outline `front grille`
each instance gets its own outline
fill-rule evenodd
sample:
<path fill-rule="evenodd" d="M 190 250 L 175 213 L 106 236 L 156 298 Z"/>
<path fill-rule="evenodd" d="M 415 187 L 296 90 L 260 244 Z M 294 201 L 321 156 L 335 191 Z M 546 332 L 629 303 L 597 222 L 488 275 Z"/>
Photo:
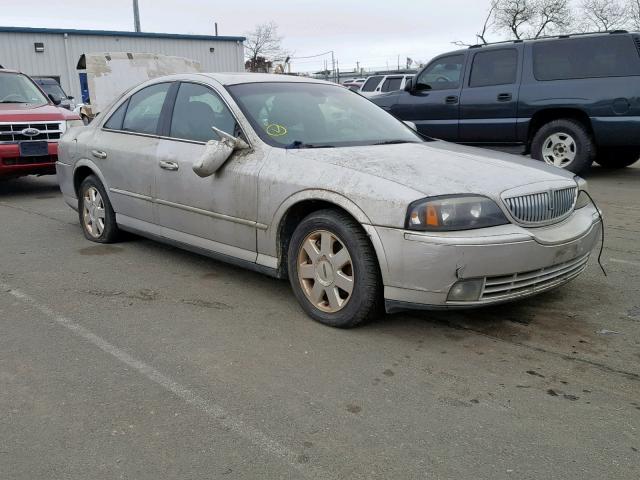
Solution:
<path fill-rule="evenodd" d="M 566 188 L 558 189 L 518 196 L 505 198 L 505 202 L 511 214 L 518 222 L 528 225 L 540 225 L 550 223 L 564 217 L 572 211 L 575 205 L 577 192 L 577 187 L 568 187 Z"/>
<path fill-rule="evenodd" d="M 54 163 L 56 160 L 56 156 L 48 155 L 42 155 L 44 156 L 22 157 L 14 157 L 4 158 L 0 159 L 0 163 L 8 166 L 23 165 L 30 165 L 39 164 Z"/>
<path fill-rule="evenodd" d="M 23 122 L 9 123 L 0 123 L 0 143 L 14 143 L 22 141 L 36 141 L 40 140 L 53 141 L 57 141 L 64 132 L 64 126 L 60 121 L 54 122 L 39 122 L 27 123 Z M 26 135 L 21 132 L 27 129 L 36 129 L 40 132 L 36 135 Z"/>
<path fill-rule="evenodd" d="M 582 272 L 586 268 L 589 257 L 589 253 L 587 255 L 562 263 L 553 266 L 531 271 L 518 273 L 504 276 L 486 277 L 481 295 L 479 300 L 498 300 L 511 298 L 539 292 L 548 289 L 565 282 L 573 278 Z"/>

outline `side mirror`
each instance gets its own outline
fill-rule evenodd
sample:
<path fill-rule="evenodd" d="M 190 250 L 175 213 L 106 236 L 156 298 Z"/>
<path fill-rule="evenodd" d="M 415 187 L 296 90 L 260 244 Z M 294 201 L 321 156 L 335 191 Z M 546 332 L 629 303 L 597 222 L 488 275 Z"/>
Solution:
<path fill-rule="evenodd" d="M 407 79 L 405 83 L 404 90 L 408 92 L 411 92 L 413 89 L 413 79 Z"/>
<path fill-rule="evenodd" d="M 48 94 L 49 99 L 53 102 L 56 106 L 61 104 L 62 100 L 62 99 L 59 95 L 55 94 Z"/>
<path fill-rule="evenodd" d="M 417 127 L 415 123 L 411 121 L 403 121 L 404 124 L 411 129 L 415 131 L 417 131 Z"/>
<path fill-rule="evenodd" d="M 203 178 L 213 175 L 231 156 L 235 150 L 248 149 L 249 145 L 241 139 L 228 134 L 215 127 L 211 127 L 221 140 L 210 140 L 206 145 L 205 150 L 201 157 L 195 162 L 192 168 L 197 175 Z"/>

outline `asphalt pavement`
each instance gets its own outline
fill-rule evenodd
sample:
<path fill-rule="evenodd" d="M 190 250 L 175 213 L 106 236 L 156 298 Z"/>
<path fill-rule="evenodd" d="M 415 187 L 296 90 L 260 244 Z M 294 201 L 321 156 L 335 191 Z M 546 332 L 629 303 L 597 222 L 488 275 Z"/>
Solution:
<path fill-rule="evenodd" d="M 558 290 L 514 304 L 466 312 L 409 312 L 386 317 L 363 328 L 343 332 L 314 323 L 299 308 L 287 283 L 134 236 L 114 245 L 96 245 L 83 238 L 76 213 L 64 205 L 54 177 L 24 178 L 0 183 L 0 479 L 289 479 L 640 479 L 640 166 L 611 172 L 595 167 L 589 178 L 592 193 L 606 215 L 606 245 L 602 257 L 608 276 L 603 275 L 593 257 L 585 274 Z"/>

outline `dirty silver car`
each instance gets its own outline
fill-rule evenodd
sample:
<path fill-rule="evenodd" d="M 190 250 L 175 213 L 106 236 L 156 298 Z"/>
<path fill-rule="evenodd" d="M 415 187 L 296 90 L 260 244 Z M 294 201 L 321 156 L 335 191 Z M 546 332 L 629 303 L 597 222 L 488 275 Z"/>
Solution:
<path fill-rule="evenodd" d="M 565 284 L 583 271 L 600 232 L 600 217 L 586 195 L 586 182 L 570 173 L 528 159 L 425 139 L 369 101 L 337 85 L 301 78 L 253 74 L 186 74 L 155 79 L 132 89 L 104 111 L 90 126 L 70 129 L 61 141 L 57 173 L 65 201 L 77 211 L 86 239 L 103 243 L 115 241 L 123 229 L 281 278 L 288 278 L 301 307 L 315 320 L 337 327 L 353 327 L 371 318 L 382 309 L 477 307 L 521 298 Z"/>

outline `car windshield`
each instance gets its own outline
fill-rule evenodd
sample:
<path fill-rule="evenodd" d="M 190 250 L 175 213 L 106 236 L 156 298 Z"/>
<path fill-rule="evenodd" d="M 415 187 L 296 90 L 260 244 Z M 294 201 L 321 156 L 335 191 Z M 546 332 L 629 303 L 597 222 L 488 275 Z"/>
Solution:
<path fill-rule="evenodd" d="M 58 96 L 62 99 L 66 99 L 67 95 L 65 93 L 62 89 L 61 86 L 56 83 L 40 83 L 41 88 L 45 91 L 45 93 Z"/>
<path fill-rule="evenodd" d="M 40 105 L 47 104 L 48 100 L 30 79 L 24 75 L 12 73 L 0 73 L 0 103 L 20 103 Z"/>
<path fill-rule="evenodd" d="M 267 82 L 234 85 L 227 88 L 264 142 L 273 146 L 283 148 L 325 148 L 343 146 L 352 146 L 423 142 L 424 140 L 401 122 L 368 100 L 340 86 L 312 83 Z"/>

